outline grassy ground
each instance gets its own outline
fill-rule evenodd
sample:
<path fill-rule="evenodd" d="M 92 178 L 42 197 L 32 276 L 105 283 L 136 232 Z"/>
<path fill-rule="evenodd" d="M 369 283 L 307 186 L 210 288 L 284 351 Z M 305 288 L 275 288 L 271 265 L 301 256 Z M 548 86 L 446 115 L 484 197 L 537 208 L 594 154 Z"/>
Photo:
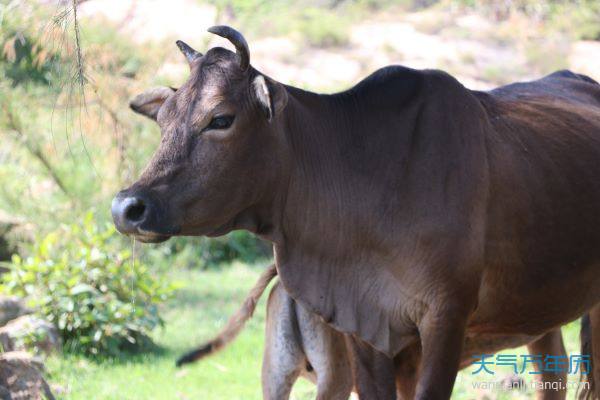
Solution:
<path fill-rule="evenodd" d="M 164 312 L 166 323 L 164 329 L 156 330 L 155 341 L 161 348 L 156 352 L 117 360 L 93 361 L 84 357 L 68 355 L 51 359 L 47 364 L 51 382 L 60 386 L 66 391 L 58 397 L 66 399 L 199 399 L 261 399 L 260 384 L 260 369 L 263 345 L 263 336 L 265 308 L 263 299 L 255 316 L 239 339 L 230 348 L 213 358 L 184 369 L 175 369 L 174 364 L 178 356 L 215 334 L 245 297 L 247 290 L 255 281 L 262 268 L 235 265 L 220 272 L 174 271 L 173 278 L 183 286 Z M 295 399 L 310 398 L 311 385 L 305 383 L 296 390 Z"/>
<path fill-rule="evenodd" d="M 50 359 L 47 364 L 51 383 L 60 387 L 58 397 L 66 399 L 147 399 L 260 399 L 260 369 L 263 346 L 263 334 L 265 315 L 264 297 L 254 318 L 240 337 L 232 346 L 218 355 L 201 363 L 179 370 L 174 367 L 174 362 L 180 354 L 213 335 L 241 302 L 261 271 L 261 266 L 235 265 L 222 271 L 174 271 L 172 276 L 184 286 L 170 303 L 164 313 L 166 324 L 165 328 L 156 332 L 155 339 L 161 349 L 153 353 L 129 357 L 118 360 L 94 361 L 83 357 L 70 355 Z M 461 400 L 480 399 L 524 399 L 533 398 L 533 392 L 493 392 L 472 389 L 473 381 L 499 381 L 508 376 L 506 367 L 495 367 L 496 376 L 472 375 L 472 368 L 468 368 L 459 375 L 453 398 Z M 576 323 L 563 328 L 569 352 L 579 353 L 578 335 L 580 326 Z M 294 399 L 314 399 L 313 385 L 301 380 L 295 387 Z M 510 354 L 525 353 L 523 349 L 504 352 Z M 527 381 L 532 375 L 522 375 Z"/>

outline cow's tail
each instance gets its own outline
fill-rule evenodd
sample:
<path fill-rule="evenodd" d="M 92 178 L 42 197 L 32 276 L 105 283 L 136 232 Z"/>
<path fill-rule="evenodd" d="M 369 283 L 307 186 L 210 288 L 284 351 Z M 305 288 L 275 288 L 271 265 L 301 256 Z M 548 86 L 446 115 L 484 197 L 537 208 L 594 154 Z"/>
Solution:
<path fill-rule="evenodd" d="M 261 275 L 256 283 L 249 293 L 243 304 L 229 320 L 225 326 L 217 336 L 208 342 L 189 352 L 184 355 L 177 360 L 176 365 L 179 367 L 185 364 L 192 363 L 221 350 L 236 338 L 253 314 L 257 303 L 272 279 L 278 274 L 274 264 L 267 268 Z"/>
<path fill-rule="evenodd" d="M 581 354 L 589 356 L 589 368 L 584 369 L 583 366 L 580 371 L 579 400 L 590 400 L 594 399 L 594 396 L 596 383 L 594 379 L 593 368 L 593 363 L 592 334 L 589 314 L 585 314 L 581 320 L 580 338 L 581 344 Z"/>

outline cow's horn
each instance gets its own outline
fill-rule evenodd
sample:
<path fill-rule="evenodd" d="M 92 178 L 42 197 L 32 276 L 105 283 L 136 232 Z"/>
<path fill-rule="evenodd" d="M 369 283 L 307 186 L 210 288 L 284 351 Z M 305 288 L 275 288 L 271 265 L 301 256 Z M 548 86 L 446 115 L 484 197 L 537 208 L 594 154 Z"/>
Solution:
<path fill-rule="evenodd" d="M 222 26 L 214 26 L 208 29 L 208 32 L 218 35 L 227 39 L 235 46 L 238 57 L 240 62 L 240 66 L 242 71 L 246 71 L 250 63 L 249 56 L 249 48 L 247 43 L 245 39 L 241 33 L 230 27 L 221 25 Z"/>
<path fill-rule="evenodd" d="M 176 44 L 180 50 L 185 56 L 189 64 L 190 64 L 194 61 L 200 57 L 202 57 L 202 53 L 199 52 L 195 50 L 187 44 L 180 40 L 176 40 Z"/>

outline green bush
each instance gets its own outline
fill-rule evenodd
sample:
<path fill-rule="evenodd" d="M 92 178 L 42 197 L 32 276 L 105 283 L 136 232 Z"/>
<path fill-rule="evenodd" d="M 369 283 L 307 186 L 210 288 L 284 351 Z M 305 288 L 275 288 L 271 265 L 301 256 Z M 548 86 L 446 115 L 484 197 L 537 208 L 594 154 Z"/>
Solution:
<path fill-rule="evenodd" d="M 151 344 L 148 335 L 154 328 L 163 324 L 158 308 L 159 304 L 170 296 L 174 288 L 150 273 L 146 265 L 134 258 L 130 250 L 119 249 L 119 242 L 112 225 L 98 226 L 92 213 L 88 213 L 81 223 L 62 227 L 37 241 L 28 257 L 13 256 L 10 272 L 2 276 L 2 291 L 26 297 L 30 305 L 44 317 L 55 324 L 62 336 L 66 348 L 94 355 L 98 354 L 114 356 L 125 350 L 137 350 Z"/>
<path fill-rule="evenodd" d="M 205 269 L 220 268 L 236 260 L 246 263 L 255 263 L 260 260 L 272 257 L 272 246 L 268 243 L 258 239 L 248 232 L 237 231 L 220 238 L 188 238 L 184 237 L 174 238 L 163 244 L 145 253 L 151 264 L 162 265 L 168 268 L 174 268 L 181 267 L 191 269 Z"/>

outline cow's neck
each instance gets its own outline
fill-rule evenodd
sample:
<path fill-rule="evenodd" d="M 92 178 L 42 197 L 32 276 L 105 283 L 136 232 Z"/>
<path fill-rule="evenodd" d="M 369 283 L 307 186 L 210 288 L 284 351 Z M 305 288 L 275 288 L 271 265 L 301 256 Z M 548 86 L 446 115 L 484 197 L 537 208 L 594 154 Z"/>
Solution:
<path fill-rule="evenodd" d="M 363 160 L 374 158 L 365 154 L 364 134 L 369 131 L 364 118 L 359 118 L 361 111 L 352 94 L 342 95 L 321 95 L 294 88 L 288 88 L 289 102 L 286 110 L 284 128 L 286 139 L 289 167 L 283 181 L 275 225 L 279 234 L 277 238 L 302 248 L 305 255 L 313 253 L 317 258 L 328 257 L 339 260 L 342 253 L 347 253 L 347 246 L 353 246 L 352 236 L 361 237 L 361 246 L 365 245 L 363 235 L 357 234 L 362 229 L 369 229 L 370 212 L 364 209 L 369 205 L 357 203 L 357 188 L 366 182 L 360 182 L 362 169 L 368 170 L 369 166 L 363 164 Z M 377 232 L 371 232 L 371 236 L 377 242 Z"/>
<path fill-rule="evenodd" d="M 439 229 L 440 225 L 453 223 L 447 209 L 458 209 L 466 213 L 462 199 L 479 196 L 479 173 L 485 166 L 485 155 L 479 120 L 471 115 L 481 112 L 480 107 L 464 88 L 446 77 L 434 97 L 421 91 L 417 80 L 414 87 L 405 87 L 405 72 L 398 77 L 377 80 L 336 95 L 320 95 L 288 87 L 289 101 L 285 111 L 284 133 L 288 147 L 289 167 L 280 189 L 281 199 L 274 223 L 280 239 L 292 243 L 305 255 L 312 255 L 322 261 L 325 257 L 342 263 L 347 254 L 371 259 L 375 255 L 386 257 L 397 250 L 399 243 L 406 242 L 413 229 Z M 449 176 L 463 183 L 447 188 Z M 463 154 L 460 169 L 452 154 Z M 462 126 L 448 133 L 448 126 Z M 461 112 L 467 105 L 473 114 Z M 449 113 L 439 114 L 439 109 L 448 109 Z"/>

